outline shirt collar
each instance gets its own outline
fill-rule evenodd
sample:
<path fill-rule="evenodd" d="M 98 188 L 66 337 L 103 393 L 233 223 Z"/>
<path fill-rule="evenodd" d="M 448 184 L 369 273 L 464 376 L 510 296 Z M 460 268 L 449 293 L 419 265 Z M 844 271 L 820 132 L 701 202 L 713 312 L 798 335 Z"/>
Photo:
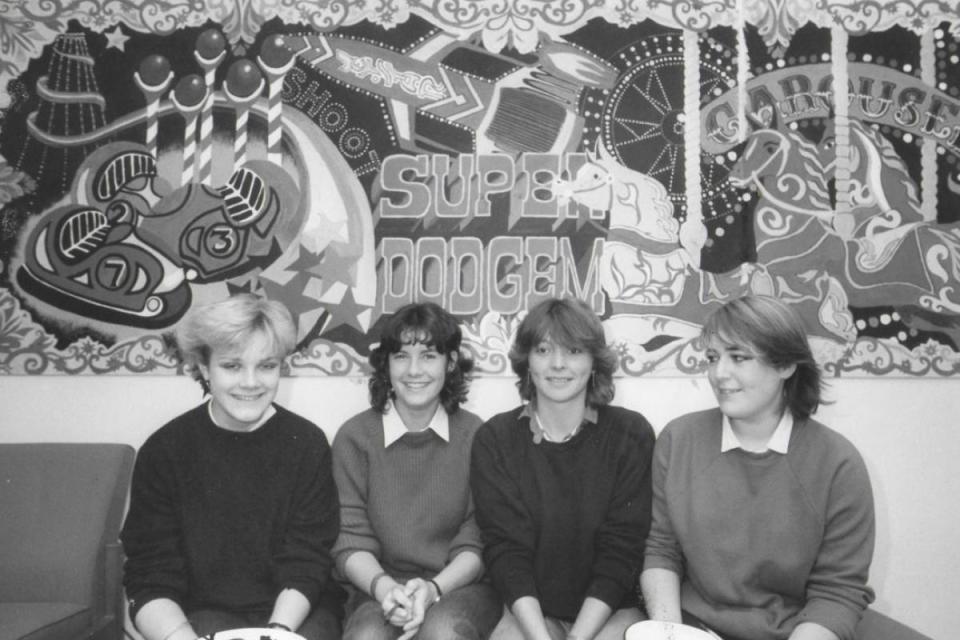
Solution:
<path fill-rule="evenodd" d="M 768 441 L 765 450 L 773 451 L 784 455 L 788 453 L 789 442 L 794 424 L 794 420 L 790 410 L 785 410 L 775 430 Z M 722 453 L 738 448 L 748 451 L 743 446 L 733 430 L 729 418 L 724 414 L 722 421 L 721 454 Z"/>
<path fill-rule="evenodd" d="M 546 439 L 544 431 L 540 427 L 535 417 L 535 408 L 532 402 L 524 405 L 519 417 L 528 419 L 529 423 L 529 428 L 533 436 L 533 442 L 537 444 Z M 572 433 L 570 437 L 576 434 L 586 423 L 596 424 L 598 419 L 598 412 L 596 408 L 592 406 L 586 406 L 583 421 L 579 427 Z"/>
<path fill-rule="evenodd" d="M 383 416 L 384 448 L 388 447 L 409 432 L 400 416 L 391 403 L 389 403 Z M 432 430 L 445 442 L 449 442 L 449 418 L 441 403 L 426 428 Z"/>

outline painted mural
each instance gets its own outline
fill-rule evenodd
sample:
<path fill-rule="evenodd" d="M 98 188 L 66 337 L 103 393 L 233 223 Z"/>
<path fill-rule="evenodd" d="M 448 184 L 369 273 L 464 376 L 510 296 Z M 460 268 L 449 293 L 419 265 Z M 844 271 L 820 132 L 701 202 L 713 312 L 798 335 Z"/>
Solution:
<path fill-rule="evenodd" d="M 297 318 L 301 349 L 289 364 L 293 375 L 360 375 L 382 320 L 409 301 L 435 301 L 457 315 L 481 374 L 510 374 L 506 353 L 522 314 L 544 297 L 571 295 L 585 299 L 603 319 L 624 375 L 702 373 L 705 364 L 695 341 L 704 314 L 726 300 L 751 292 L 774 294 L 796 306 L 805 319 L 827 375 L 957 375 L 960 365 L 960 12 L 941 2 L 736 0 L 402 0 L 322 2 L 295 0 L 0 0 L 0 374 L 177 373 L 168 335 L 190 306 L 245 290 L 284 302 Z"/>

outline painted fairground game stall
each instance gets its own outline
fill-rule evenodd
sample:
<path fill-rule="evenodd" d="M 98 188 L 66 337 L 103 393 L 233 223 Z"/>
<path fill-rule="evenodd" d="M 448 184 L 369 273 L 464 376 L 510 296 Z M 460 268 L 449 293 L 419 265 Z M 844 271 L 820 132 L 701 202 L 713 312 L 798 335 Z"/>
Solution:
<path fill-rule="evenodd" d="M 286 303 L 298 321 L 300 349 L 288 368 L 297 383 L 316 389 L 366 375 L 366 357 L 384 318 L 409 301 L 435 301 L 458 316 L 487 393 L 513 389 L 506 352 L 520 316 L 544 297 L 572 295 L 584 299 L 600 314 L 619 357 L 619 399 L 670 417 L 689 409 L 681 394 L 706 368 L 695 338 L 705 312 L 747 292 L 769 293 L 794 304 L 807 321 L 820 363 L 842 393 L 853 385 L 885 412 L 906 410 L 892 398 L 908 386 L 934 398 L 918 414 L 929 424 L 947 415 L 948 387 L 960 369 L 960 13 L 951 3 L 929 1 L 651 0 L 499 0 L 306 2 L 299 0 L 23 0 L 0 4 L 0 400 L 12 404 L 26 392 L 56 406 L 58 392 L 93 376 L 130 392 L 143 377 L 182 373 L 165 339 L 190 306 L 246 290 Z M 676 386 L 657 401 L 640 396 L 666 377 Z M 362 383 L 345 407 L 363 406 Z M 960 452 L 953 440 L 939 442 L 939 452 Z M 905 413 L 886 429 L 894 437 Z"/>

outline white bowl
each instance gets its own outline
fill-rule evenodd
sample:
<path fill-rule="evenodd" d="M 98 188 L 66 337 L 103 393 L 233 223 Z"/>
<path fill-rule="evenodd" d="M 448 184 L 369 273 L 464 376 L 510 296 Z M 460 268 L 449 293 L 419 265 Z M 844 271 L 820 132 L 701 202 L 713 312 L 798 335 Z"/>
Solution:
<path fill-rule="evenodd" d="M 631 625 L 626 631 L 624 640 L 717 640 L 717 636 L 692 626 L 676 623 L 653 621 L 643 621 Z"/>
<path fill-rule="evenodd" d="M 202 639 L 211 640 L 305 640 L 301 635 L 279 629 L 269 628 L 240 628 L 238 629 L 226 630 L 213 633 L 202 637 Z"/>

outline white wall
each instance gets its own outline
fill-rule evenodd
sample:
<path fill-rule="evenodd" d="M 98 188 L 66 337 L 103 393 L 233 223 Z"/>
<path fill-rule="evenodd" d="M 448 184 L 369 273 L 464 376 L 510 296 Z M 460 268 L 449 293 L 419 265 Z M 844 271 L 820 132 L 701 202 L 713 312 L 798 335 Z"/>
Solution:
<path fill-rule="evenodd" d="M 817 417 L 850 438 L 865 457 L 873 483 L 877 508 L 877 544 L 871 581 L 878 594 L 876 608 L 938 640 L 954 637 L 960 618 L 954 599 L 960 590 L 960 474 L 956 470 L 960 461 L 960 380 L 852 379 L 833 381 L 830 395 L 838 402 L 821 410 Z M 139 446 L 148 435 L 168 419 L 201 402 L 200 388 L 185 377 L 113 376 L 0 376 L 0 441 L 117 441 Z M 282 381 L 279 402 L 318 423 L 330 437 L 346 418 L 367 406 L 365 380 L 353 378 L 295 378 Z M 642 411 L 659 431 L 668 419 L 687 411 L 712 405 L 712 396 L 704 379 L 643 378 L 619 381 L 616 403 Z M 468 408 L 485 418 L 518 403 L 512 378 L 475 380 Z"/>

